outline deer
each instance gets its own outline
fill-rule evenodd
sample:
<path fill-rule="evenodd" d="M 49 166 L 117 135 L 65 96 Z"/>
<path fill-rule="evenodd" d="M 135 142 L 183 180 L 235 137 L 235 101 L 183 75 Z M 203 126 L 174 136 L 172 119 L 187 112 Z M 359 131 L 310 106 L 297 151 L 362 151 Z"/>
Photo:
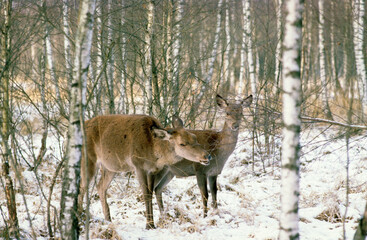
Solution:
<path fill-rule="evenodd" d="M 138 180 L 141 187 L 146 208 L 146 229 L 151 229 L 155 228 L 153 216 L 152 199 L 153 186 L 160 183 L 154 183 L 155 179 L 155 174 L 159 173 L 165 166 L 174 164 L 185 158 L 201 165 L 208 165 L 211 158 L 210 154 L 199 145 L 197 139 L 196 135 L 185 130 L 182 120 L 177 117 L 173 117 L 173 129 L 164 129 L 161 125 L 158 120 L 151 116 L 143 115 L 101 115 L 93 118 L 85 122 L 86 141 L 86 157 L 82 156 L 81 167 L 81 177 L 80 192 L 78 198 L 79 212 L 83 212 L 83 200 L 85 193 L 89 186 L 88 179 L 92 179 L 99 167 L 101 174 L 100 180 L 97 185 L 97 191 L 100 198 L 105 219 L 111 222 L 111 217 L 109 207 L 107 203 L 107 190 L 116 173 L 135 171 Z"/>
<path fill-rule="evenodd" d="M 199 186 L 203 202 L 204 211 L 203 216 L 206 217 L 208 210 L 208 191 L 207 186 L 209 181 L 209 187 L 212 198 L 212 206 L 214 209 L 218 209 L 217 198 L 217 177 L 222 171 L 227 160 L 234 150 L 237 143 L 239 132 L 239 128 L 243 114 L 243 108 L 251 105 L 253 99 L 252 94 L 238 103 L 229 103 L 217 93 L 216 98 L 216 102 L 219 107 L 225 111 L 226 115 L 224 125 L 221 131 L 211 130 L 187 130 L 191 133 L 195 134 L 200 144 L 208 151 L 212 158 L 208 165 L 199 164 L 185 159 L 172 165 L 166 166 L 161 172 L 155 176 L 157 178 L 154 189 L 161 216 L 164 214 L 164 209 L 162 197 L 163 188 L 175 177 L 183 177 L 196 176 L 198 186 Z"/>

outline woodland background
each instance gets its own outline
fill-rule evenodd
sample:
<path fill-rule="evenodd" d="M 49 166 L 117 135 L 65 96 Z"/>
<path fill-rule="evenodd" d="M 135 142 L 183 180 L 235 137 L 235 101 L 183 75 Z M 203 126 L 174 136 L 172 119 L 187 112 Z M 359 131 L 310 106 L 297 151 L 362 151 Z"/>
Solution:
<path fill-rule="evenodd" d="M 244 127 L 252 133 L 250 141 L 252 152 L 249 164 L 261 163 L 265 173 L 266 165 L 278 153 L 276 141 L 281 137 L 282 64 L 281 60 L 285 10 L 281 0 L 265 0 L 241 1 L 229 0 L 187 1 L 161 0 L 151 1 L 110 0 L 97 2 L 94 21 L 91 58 L 86 89 L 85 120 L 103 114 L 148 114 L 157 117 L 164 126 L 169 126 L 172 116 L 179 115 L 189 128 L 220 128 L 221 122 L 216 111 L 214 97 L 216 92 L 233 101 L 252 93 L 256 98 L 250 113 L 246 114 Z M 1 139 L 9 139 L 10 146 L 2 148 L 2 156 L 9 147 L 10 163 L 17 190 L 22 192 L 22 171 L 27 169 L 37 174 L 38 168 L 49 161 L 53 162 L 56 172 L 53 178 L 56 183 L 63 158 L 62 141 L 68 125 L 74 48 L 79 2 L 70 0 L 56 1 L 2 0 L 0 17 L 2 52 L 0 66 L 2 123 L 9 119 L 6 134 L 3 125 Z M 366 49 L 365 4 L 363 0 L 304 0 L 301 57 L 302 104 L 301 111 L 303 122 L 302 129 L 311 129 L 321 122 L 326 132 L 333 128 L 335 135 L 331 140 L 362 134 L 366 124 L 365 111 L 367 100 L 366 63 Z M 59 144 L 50 148 L 59 148 L 60 156 L 44 156 L 48 148 L 48 140 L 51 135 L 61 140 Z M 7 22 L 5 7 L 11 5 L 11 19 Z M 272 161 L 273 167 L 279 167 L 279 161 Z M 42 136 L 38 141 L 34 142 L 34 136 Z M 2 179 L 1 183 L 4 188 L 6 180 Z M 7 98 L 10 104 L 5 104 Z"/>

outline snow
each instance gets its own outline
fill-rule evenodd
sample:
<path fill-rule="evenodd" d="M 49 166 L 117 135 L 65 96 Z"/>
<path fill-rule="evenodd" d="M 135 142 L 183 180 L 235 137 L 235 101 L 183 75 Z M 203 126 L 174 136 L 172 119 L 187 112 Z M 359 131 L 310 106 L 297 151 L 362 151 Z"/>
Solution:
<path fill-rule="evenodd" d="M 156 230 L 145 230 L 145 207 L 139 185 L 135 177 L 123 173 L 116 176 L 108 191 L 108 201 L 111 211 L 112 222 L 104 221 L 101 205 L 94 186 L 91 190 L 91 207 L 90 239 L 143 239 L 150 240 L 173 239 L 277 239 L 279 234 L 280 196 L 281 184 L 279 162 L 281 139 L 276 140 L 277 151 L 269 159 L 265 159 L 265 173 L 260 155 L 256 152 L 254 172 L 250 161 L 252 157 L 252 149 L 249 132 L 242 131 L 237 147 L 229 159 L 222 173 L 218 178 L 218 210 L 209 209 L 208 217 L 203 218 L 202 201 L 195 177 L 173 179 L 166 188 L 163 194 L 164 203 L 166 211 L 164 219 L 159 219 L 159 210 L 154 198 L 153 202 Z M 342 219 L 346 211 L 346 155 L 345 138 L 335 138 L 336 130 L 330 130 L 326 133 L 315 128 L 301 133 L 301 160 L 299 228 L 301 239 L 310 240 L 343 239 L 343 224 Z M 38 176 L 24 167 L 21 179 L 25 189 L 25 196 L 35 232 L 39 239 L 46 239 L 47 233 L 46 201 L 42 194 L 48 197 L 50 184 L 57 165 L 60 160 L 57 150 L 62 143 L 58 137 L 50 135 L 48 142 L 48 150 L 45 160 L 38 170 Z M 360 135 L 351 138 L 350 145 L 349 183 L 350 191 L 346 219 L 346 239 L 352 239 L 358 220 L 364 209 L 366 199 L 367 159 L 367 137 Z M 26 239 L 30 238 L 31 231 L 21 190 L 17 190 L 16 198 L 19 221 Z M 51 204 L 58 209 L 60 205 L 61 181 L 57 180 Z M 6 212 L 6 205 L 4 193 L 0 192 L 1 210 Z M 3 218 L 0 218 L 0 227 L 5 225 Z M 15 188 L 20 189 L 18 180 Z M 41 187 L 36 179 L 40 179 Z M 55 214 L 52 208 L 51 215 Z M 37 145 L 36 154 L 39 148 Z"/>

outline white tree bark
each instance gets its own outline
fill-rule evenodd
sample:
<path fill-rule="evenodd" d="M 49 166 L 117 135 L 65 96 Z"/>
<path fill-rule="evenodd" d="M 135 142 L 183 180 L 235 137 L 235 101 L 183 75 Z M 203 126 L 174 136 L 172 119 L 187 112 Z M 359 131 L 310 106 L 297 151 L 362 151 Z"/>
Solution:
<path fill-rule="evenodd" d="M 281 203 L 280 232 L 279 240 L 299 239 L 299 232 L 298 223 L 299 219 L 298 212 L 299 184 L 299 153 L 300 145 L 299 141 L 300 127 L 301 84 L 300 75 L 300 53 L 302 34 L 302 12 L 303 6 L 300 0 L 287 0 L 287 12 L 285 26 L 285 33 L 283 43 L 284 50 L 282 59 L 283 67 L 283 120 L 284 126 L 283 131 L 282 154 L 282 170 Z"/>
<path fill-rule="evenodd" d="M 245 23 L 244 21 L 245 27 L 246 40 L 247 58 L 248 66 L 249 70 L 249 74 L 251 89 L 252 94 L 254 98 L 254 102 L 256 102 L 257 97 L 256 84 L 255 73 L 255 69 L 253 55 L 253 43 L 251 35 L 251 29 L 252 31 L 251 23 L 250 0 L 244 0 L 244 15 Z"/>
<path fill-rule="evenodd" d="M 281 38 L 282 34 L 282 4 L 283 0 L 277 0 L 276 3 L 276 7 L 277 27 L 277 39 L 278 41 L 276 49 L 275 58 L 275 78 L 276 82 L 278 85 L 277 87 L 279 87 L 279 84 L 281 69 L 281 50 L 282 42 Z"/>
<path fill-rule="evenodd" d="M 100 112 L 100 114 L 104 114 L 102 112 L 104 108 L 102 99 L 103 79 L 102 68 L 103 70 L 102 49 L 102 31 L 101 10 L 101 6 L 97 6 L 95 14 L 96 14 L 95 22 L 96 34 L 97 49 L 96 62 L 95 70 L 96 72 L 96 77 L 95 81 L 98 81 L 97 85 L 96 94 L 96 102 L 97 108 Z"/>
<path fill-rule="evenodd" d="M 363 51 L 363 47 L 364 33 L 363 35 L 364 27 L 364 16 L 365 12 L 364 5 L 365 5 L 364 0 L 354 0 L 355 7 L 355 18 L 353 22 L 354 38 L 353 37 L 354 45 L 355 57 L 357 74 L 358 78 L 359 93 L 362 100 L 363 105 L 367 105 L 367 90 L 366 73 L 364 57 Z"/>
<path fill-rule="evenodd" d="M 179 80 L 180 73 L 179 72 L 181 61 L 180 52 L 181 54 L 181 31 L 182 25 L 181 23 L 183 11 L 183 0 L 179 0 L 177 1 L 173 1 L 177 3 L 173 5 L 174 9 L 176 7 L 174 18 L 175 21 L 173 31 L 172 56 L 171 58 L 173 61 L 172 65 L 173 69 L 173 92 L 173 96 L 172 96 L 175 100 L 170 101 L 173 105 L 173 114 L 177 114 L 179 109 L 178 108 L 178 101 L 175 99 L 178 99 L 179 95 L 179 91 L 180 87 Z"/>
<path fill-rule="evenodd" d="M 332 119 L 332 117 L 329 106 L 328 101 L 329 94 L 328 93 L 328 88 L 326 72 L 325 68 L 326 64 L 325 55 L 325 49 L 324 28 L 324 0 L 319 0 L 319 47 L 320 69 L 320 76 L 322 87 L 322 99 L 323 109 L 324 113 L 327 118 Z"/>
<path fill-rule="evenodd" d="M 242 95 L 244 87 L 244 83 L 245 65 L 245 58 L 247 42 L 247 36 L 245 28 L 243 28 L 242 40 L 240 58 L 240 68 L 239 83 L 238 87 L 237 92 L 238 99 L 242 99 Z M 248 17 L 246 11 L 246 6 L 247 8 L 245 1 L 241 2 L 243 3 L 242 10 L 243 8 L 243 25 L 244 27 L 247 21 L 248 21 Z"/>
<path fill-rule="evenodd" d="M 214 38 L 213 47 L 209 60 L 209 65 L 208 67 L 209 69 L 203 84 L 202 85 L 199 93 L 196 99 L 196 100 L 195 104 L 191 111 L 196 111 L 197 108 L 200 103 L 203 96 L 206 90 L 207 86 L 211 83 L 214 71 L 214 66 L 217 55 L 218 48 L 219 42 L 219 38 L 221 19 L 222 21 L 221 14 L 222 4 L 223 0 L 219 0 L 218 2 L 217 13 L 217 18 L 216 29 Z"/>
<path fill-rule="evenodd" d="M 68 18 L 69 18 L 68 7 L 68 0 L 63 0 L 63 21 L 64 41 L 64 46 L 65 62 L 66 76 L 69 88 L 71 87 L 72 75 L 71 53 L 70 34 Z"/>
<path fill-rule="evenodd" d="M 225 40 L 226 38 L 224 49 L 223 47 L 223 51 L 225 51 L 224 55 L 223 70 L 224 74 L 223 83 L 225 84 L 229 84 L 229 91 L 232 87 L 230 84 L 231 83 L 230 76 L 230 34 L 229 15 L 229 0 L 226 0 L 226 8 L 225 27 Z"/>
<path fill-rule="evenodd" d="M 121 51 L 122 57 L 121 55 L 122 63 L 121 78 L 120 97 L 121 112 L 122 114 L 126 114 L 127 112 L 125 100 L 126 98 L 126 78 L 125 74 L 126 68 L 126 52 L 125 47 L 126 41 L 125 34 L 121 33 L 123 34 L 122 39 L 121 47 Z M 124 17 L 125 15 L 124 8 L 122 8 L 121 17 L 121 26 L 125 25 L 124 24 Z M 124 1 L 122 1 L 121 6 L 124 6 Z"/>
<path fill-rule="evenodd" d="M 111 54 L 109 54 L 107 61 L 108 62 L 107 67 L 107 71 L 109 99 L 109 114 L 113 114 L 115 113 L 114 92 L 114 65 L 113 42 L 112 37 L 113 39 L 113 33 L 112 28 L 113 30 L 112 23 L 112 0 L 108 0 L 108 7 L 107 5 L 109 16 L 108 15 L 107 31 L 107 35 L 108 33 L 107 40 L 107 45 Z"/>
<path fill-rule="evenodd" d="M 70 113 L 68 137 L 67 152 L 63 181 L 63 188 L 61 206 L 62 211 L 61 215 L 62 239 L 78 239 L 78 221 L 76 215 L 78 203 L 77 203 L 80 179 L 80 165 L 82 154 L 83 137 L 82 130 L 85 106 L 86 102 L 86 86 L 88 70 L 90 63 L 91 48 L 93 31 L 93 17 L 95 9 L 95 0 L 82 0 L 80 4 L 79 19 L 75 42 L 75 54 L 73 74 L 73 81 L 71 91 Z"/>
<path fill-rule="evenodd" d="M 154 13 L 154 4 L 153 0 L 147 0 L 147 7 L 148 5 L 147 14 L 147 23 L 145 37 L 145 44 L 144 51 L 145 59 L 143 69 L 145 69 L 145 89 L 146 95 L 145 102 L 145 109 L 144 113 L 151 115 L 152 113 L 152 99 L 153 95 L 152 82 L 152 70 L 151 53 L 150 48 L 152 47 L 151 44 L 152 33 L 153 29 Z"/>

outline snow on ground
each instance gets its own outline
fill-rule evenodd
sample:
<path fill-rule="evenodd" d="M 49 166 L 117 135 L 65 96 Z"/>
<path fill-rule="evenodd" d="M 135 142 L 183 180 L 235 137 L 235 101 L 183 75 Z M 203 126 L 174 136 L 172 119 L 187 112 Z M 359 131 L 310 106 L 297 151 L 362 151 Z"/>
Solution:
<path fill-rule="evenodd" d="M 119 174 L 113 181 L 108 192 L 108 200 L 111 210 L 112 222 L 106 222 L 103 218 L 102 208 L 94 187 L 92 191 L 90 235 L 90 239 L 143 239 L 150 240 L 173 239 L 277 239 L 278 233 L 280 209 L 280 182 L 279 155 L 280 138 L 276 142 L 276 153 L 269 159 L 265 159 L 263 164 L 259 155 L 255 155 L 256 165 L 251 164 L 252 148 L 247 132 L 241 134 L 236 150 L 231 156 L 218 180 L 219 189 L 218 194 L 219 207 L 216 211 L 209 209 L 208 217 L 203 218 L 202 200 L 194 177 L 173 179 L 167 187 L 163 195 L 166 211 L 165 217 L 160 219 L 157 204 L 153 199 L 156 230 L 145 230 L 145 208 L 139 186 L 136 179 L 125 174 Z M 326 134 L 319 130 L 315 129 L 302 133 L 302 139 L 300 215 L 300 231 L 301 239 L 317 240 L 342 239 L 343 233 L 342 219 L 346 212 L 346 221 L 345 227 L 346 239 L 352 239 L 359 218 L 364 209 L 366 199 L 367 159 L 367 137 L 362 135 L 353 137 L 350 141 L 349 163 L 349 205 L 346 211 L 347 157 L 345 139 L 333 139 L 332 130 Z M 21 191 L 17 191 L 18 212 L 21 228 L 30 234 L 30 228 L 26 212 L 28 207 L 32 225 L 40 239 L 47 236 L 46 201 L 42 194 L 48 197 L 51 180 L 56 168 L 54 156 L 59 154 L 58 137 L 50 136 L 53 142 L 49 144 L 48 160 L 39 168 L 38 181 L 33 172 L 23 169 L 22 178 L 25 191 L 26 206 Z M 53 194 L 52 205 L 58 208 L 60 199 L 60 180 L 58 180 Z M 6 211 L 6 205 L 3 193 L 0 193 L 0 202 L 2 211 Z M 0 217 L 0 226 L 4 226 L 4 220 Z M 40 142 L 39 135 L 33 142 Z M 17 184 L 17 190 L 21 185 Z"/>

